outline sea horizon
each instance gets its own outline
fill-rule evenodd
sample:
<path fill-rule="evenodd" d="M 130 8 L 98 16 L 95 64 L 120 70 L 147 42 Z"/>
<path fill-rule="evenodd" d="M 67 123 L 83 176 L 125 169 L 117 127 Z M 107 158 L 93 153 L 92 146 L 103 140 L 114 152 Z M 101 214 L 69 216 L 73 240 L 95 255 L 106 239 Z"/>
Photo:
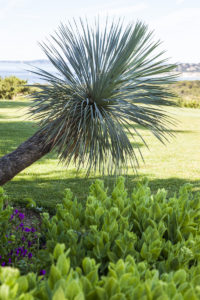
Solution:
<path fill-rule="evenodd" d="M 27 80 L 28 84 L 44 83 L 44 81 L 37 75 L 31 72 L 31 70 L 33 71 L 36 67 L 35 71 L 38 67 L 39 68 L 43 69 L 50 73 L 56 74 L 56 70 L 50 61 L 46 59 L 37 59 L 33 60 L 0 60 L 0 77 L 5 78 L 5 77 L 14 76 L 24 80 Z M 177 79 L 178 81 L 185 80 L 200 80 L 200 72 L 183 72 Z"/>

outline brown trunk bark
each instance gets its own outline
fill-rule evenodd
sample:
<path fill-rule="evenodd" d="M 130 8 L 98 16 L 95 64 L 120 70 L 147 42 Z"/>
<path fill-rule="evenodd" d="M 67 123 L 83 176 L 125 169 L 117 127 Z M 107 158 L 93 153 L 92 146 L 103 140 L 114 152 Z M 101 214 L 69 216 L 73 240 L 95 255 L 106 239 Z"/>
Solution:
<path fill-rule="evenodd" d="M 21 171 L 23 170 L 39 159 L 46 154 L 52 149 L 52 145 L 44 146 L 44 137 L 42 133 L 38 132 L 30 138 L 19 146 L 16 150 L 8 154 L 1 158 L 0 159 L 0 186 L 5 184 L 6 182 L 10 180 Z"/>

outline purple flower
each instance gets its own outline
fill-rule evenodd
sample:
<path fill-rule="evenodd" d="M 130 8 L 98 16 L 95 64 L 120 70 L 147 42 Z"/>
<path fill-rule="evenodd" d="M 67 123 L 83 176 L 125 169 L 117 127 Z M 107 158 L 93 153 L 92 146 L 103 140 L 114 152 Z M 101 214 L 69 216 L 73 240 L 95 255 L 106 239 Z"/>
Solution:
<path fill-rule="evenodd" d="M 15 208 L 14 215 L 18 214 L 18 212 L 19 212 L 17 208 L 16 210 Z"/>
<path fill-rule="evenodd" d="M 23 253 L 23 257 L 25 257 L 28 251 L 26 250 L 28 249 L 24 249 Z"/>
<path fill-rule="evenodd" d="M 28 241 L 28 247 L 31 247 L 32 244 L 31 241 Z"/>
<path fill-rule="evenodd" d="M 21 256 L 23 253 L 23 248 L 18 248 L 17 252 L 18 252 L 19 255 L 19 251 Z"/>
<path fill-rule="evenodd" d="M 14 217 L 13 213 L 10 217 L 10 219 L 11 221 Z"/>
<path fill-rule="evenodd" d="M 30 228 L 26 227 L 25 228 L 25 232 L 30 232 L 32 230 Z"/>
<path fill-rule="evenodd" d="M 18 256 L 19 252 L 18 248 L 16 251 L 16 255 Z"/>
<path fill-rule="evenodd" d="M 4 267 L 6 264 L 5 262 L 4 262 L 0 265 Z"/>
<path fill-rule="evenodd" d="M 12 262 L 11 258 L 9 258 L 9 264 L 13 263 Z"/>
<path fill-rule="evenodd" d="M 28 255 L 28 258 L 31 259 L 32 258 L 32 254 L 31 251 Z"/>
<path fill-rule="evenodd" d="M 32 231 L 34 233 L 36 230 L 33 226 L 31 229 L 31 233 Z"/>
<path fill-rule="evenodd" d="M 22 223 L 21 222 L 19 226 L 21 227 L 22 231 L 24 231 L 24 224 Z"/>
<path fill-rule="evenodd" d="M 0 256 L 0 260 L 2 258 L 1 254 Z"/>
<path fill-rule="evenodd" d="M 21 239 L 22 241 L 23 242 L 24 242 L 26 238 L 25 238 L 23 235 Z"/>
<path fill-rule="evenodd" d="M 43 270 L 40 270 L 40 275 L 45 275 L 46 274 L 46 270 L 45 269 L 41 269 Z"/>
<path fill-rule="evenodd" d="M 18 217 L 19 217 L 20 220 L 23 220 L 24 218 L 24 214 L 23 213 L 19 213 Z"/>

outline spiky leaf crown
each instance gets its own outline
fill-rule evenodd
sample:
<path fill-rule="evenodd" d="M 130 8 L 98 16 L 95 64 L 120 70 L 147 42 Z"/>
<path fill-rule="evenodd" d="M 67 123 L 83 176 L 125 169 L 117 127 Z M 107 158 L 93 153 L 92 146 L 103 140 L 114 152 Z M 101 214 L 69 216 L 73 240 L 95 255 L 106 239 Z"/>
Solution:
<path fill-rule="evenodd" d="M 152 42 L 152 32 L 148 32 L 148 27 L 141 22 L 124 26 L 122 20 L 107 22 L 102 30 L 97 19 L 93 27 L 80 19 L 79 22 L 74 21 L 65 25 L 61 24 L 55 34 L 51 36 L 51 41 L 41 44 L 42 48 L 50 61 L 57 70 L 57 75 L 48 72 L 40 69 L 33 71 L 48 83 L 40 86 L 40 91 L 34 94 L 34 104 L 30 112 L 39 121 L 40 129 L 45 135 L 47 144 L 51 143 L 58 153 L 61 160 L 67 163 L 74 161 L 78 168 L 85 166 L 89 175 L 90 170 L 110 173 L 126 169 L 128 165 L 137 165 L 137 156 L 130 138 L 134 140 L 137 135 L 144 141 L 137 129 L 137 125 L 147 128 L 162 142 L 166 140 L 169 133 L 168 127 L 172 121 L 159 106 L 163 104 L 171 104 L 170 99 L 172 95 L 165 85 L 174 82 L 174 76 L 169 73 L 176 65 L 166 64 L 166 60 L 162 59 L 163 52 L 158 53 L 157 48 L 161 42 Z"/>

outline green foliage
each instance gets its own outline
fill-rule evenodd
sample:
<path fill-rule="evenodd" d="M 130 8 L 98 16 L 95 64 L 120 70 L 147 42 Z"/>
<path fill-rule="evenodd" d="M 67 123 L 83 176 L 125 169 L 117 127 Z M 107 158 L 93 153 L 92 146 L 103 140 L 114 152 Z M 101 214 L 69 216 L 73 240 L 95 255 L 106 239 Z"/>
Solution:
<path fill-rule="evenodd" d="M 116 300 L 120 299 L 185 300 L 200 299 L 200 260 L 199 256 L 200 242 L 199 226 L 200 222 L 200 195 L 191 194 L 191 185 L 187 184 L 182 187 L 177 195 L 168 198 L 166 190 L 158 190 L 157 194 L 152 194 L 146 179 L 137 185 L 129 198 L 124 185 L 124 178 L 118 178 L 117 183 L 110 196 L 102 181 L 98 180 L 91 186 L 89 195 L 84 205 L 73 198 L 71 191 L 67 189 L 62 204 L 58 204 L 56 214 L 50 218 L 47 213 L 43 213 L 43 226 L 40 230 L 46 238 L 46 249 L 40 250 L 36 262 L 38 268 L 46 269 L 46 275 L 39 275 L 35 273 L 29 273 L 22 276 L 17 269 L 6 267 L 0 267 L 0 300 L 29 299 L 55 300 L 59 299 Z"/>
<path fill-rule="evenodd" d="M 179 81 L 172 85 L 172 89 L 174 93 L 178 96 L 176 100 L 177 104 L 182 107 L 199 108 L 200 108 L 200 81 L 198 80 L 194 80 L 196 81 Z"/>
<path fill-rule="evenodd" d="M 9 76 L 11 77 L 0 78 L 0 99 L 12 99 L 18 95 L 22 94 L 25 95 L 29 94 L 31 92 L 31 88 L 27 86 L 26 87 L 27 82 L 26 80 L 22 80 L 14 76 Z"/>
<path fill-rule="evenodd" d="M 18 267 L 22 273 L 26 273 L 33 270 L 37 272 L 36 260 L 36 256 L 39 248 L 39 238 L 40 234 L 36 230 L 35 225 L 30 227 L 25 223 L 27 222 L 25 214 L 19 212 L 18 209 L 13 210 L 13 208 L 9 206 L 5 206 L 5 201 L 7 198 L 2 188 L 0 186 L 0 265 L 5 266 L 11 266 Z"/>
<path fill-rule="evenodd" d="M 66 25 L 61 24 L 57 32 L 51 38 L 51 42 L 42 44 L 42 49 L 58 72 L 56 76 L 38 68 L 34 73 L 47 82 L 47 85 L 40 85 L 41 91 L 32 95 L 35 101 L 30 113 L 35 119 L 39 121 L 40 129 L 46 137 L 46 145 L 50 142 L 58 153 L 60 159 L 68 165 L 72 160 L 78 169 L 82 166 L 86 167 L 88 175 L 91 170 L 109 174 L 126 170 L 128 164 L 135 167 L 138 163 L 134 147 L 130 141 L 129 137 L 139 137 L 144 142 L 143 138 L 137 130 L 138 125 L 150 130 L 161 142 L 165 142 L 171 134 L 169 129 L 173 122 L 159 106 L 163 104 L 171 105 L 173 95 L 165 85 L 174 82 L 175 76 L 170 73 L 176 65 L 167 64 L 162 52 L 157 51 L 160 42 L 152 42 L 152 32 L 148 32 L 148 27 L 141 22 L 125 26 L 121 20 L 107 21 L 103 27 L 99 24 L 99 20 L 95 20 L 94 28 L 88 23 L 80 19 L 79 25 L 75 21 Z"/>
<path fill-rule="evenodd" d="M 96 262 L 100 264 L 100 274 L 106 274 L 109 262 L 116 263 L 120 258 L 124 259 L 129 255 L 135 258 L 136 262 L 145 261 L 149 269 L 156 268 L 161 274 L 182 268 L 186 270 L 192 266 L 196 265 L 199 261 L 200 237 L 199 231 L 200 213 L 200 198 L 198 194 L 194 195 L 191 192 L 191 185 L 184 185 L 180 190 L 178 195 L 167 199 L 167 194 L 165 190 L 159 190 L 154 196 L 151 192 L 146 181 L 138 184 L 137 188 L 134 189 L 131 198 L 127 196 L 123 178 L 119 178 L 111 196 L 107 194 L 102 181 L 98 180 L 91 186 L 89 195 L 85 204 L 79 202 L 76 198 L 74 200 L 70 190 L 66 190 L 65 197 L 62 204 L 58 204 L 56 210 L 56 215 L 50 218 L 44 213 L 43 229 L 45 233 L 47 249 L 41 251 L 41 261 L 46 260 L 46 263 L 51 261 L 51 254 L 57 243 L 64 243 L 67 249 L 70 249 L 70 259 L 73 267 L 80 267 L 84 256 L 94 258 Z"/>
<path fill-rule="evenodd" d="M 161 275 L 154 269 L 149 270 L 146 262 L 141 262 L 137 263 L 134 258 L 129 255 L 125 260 L 121 259 L 114 263 L 109 264 L 107 276 L 100 277 L 98 270 L 98 266 L 93 259 L 86 257 L 82 262 L 81 268 L 74 269 L 70 265 L 70 260 L 68 256 L 68 252 L 64 252 L 65 246 L 57 243 L 56 247 L 59 251 L 59 255 L 54 258 L 50 270 L 49 275 L 45 277 L 39 276 L 38 278 L 34 273 L 30 273 L 24 276 L 20 276 L 19 271 L 8 267 L 4 268 L 0 268 L 0 300 L 10 300 L 19 299 L 26 300 L 41 299 L 46 300 L 50 299 L 55 300 L 85 300 L 97 300 L 146 299 L 159 300 L 164 299 L 175 300 L 180 299 L 185 300 L 194 299 L 200 299 L 200 290 L 199 286 L 200 272 L 200 266 L 196 266 L 187 271 L 182 269 Z"/>

